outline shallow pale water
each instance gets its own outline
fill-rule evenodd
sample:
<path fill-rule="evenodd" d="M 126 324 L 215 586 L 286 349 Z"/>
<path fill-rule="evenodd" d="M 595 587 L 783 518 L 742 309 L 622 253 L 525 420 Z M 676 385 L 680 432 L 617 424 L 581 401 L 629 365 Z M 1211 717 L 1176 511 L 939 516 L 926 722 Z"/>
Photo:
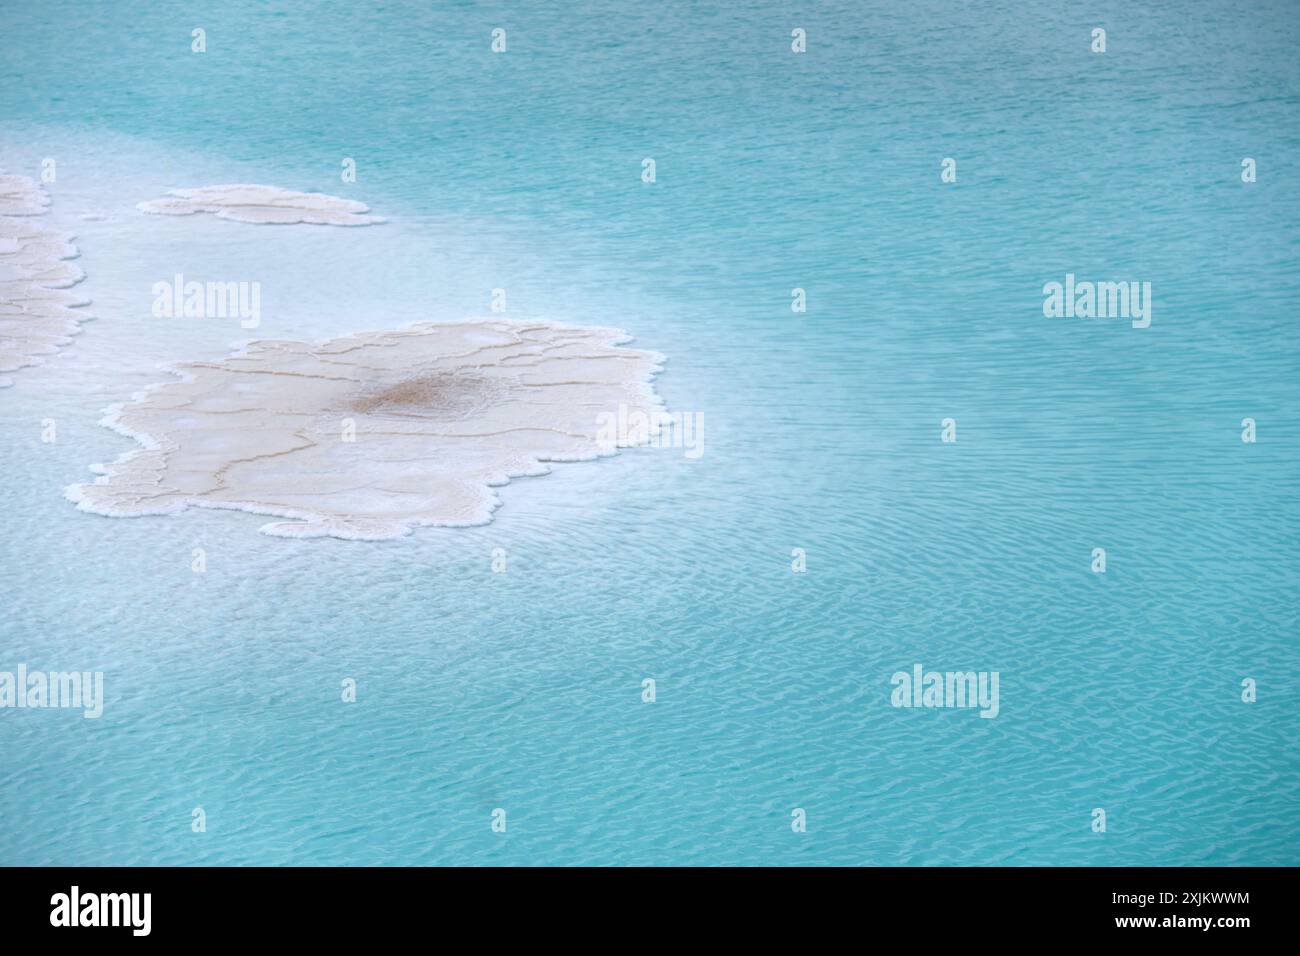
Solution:
<path fill-rule="evenodd" d="M 975 6 L 822 4 L 415 6 L 220 3 L 193 13 L 135 3 L 1 3 L 0 168 L 32 176 L 56 159 L 47 226 L 76 233 L 94 318 L 73 345 L 0 392 L 2 669 L 103 670 L 107 699 L 98 721 L 64 710 L 0 710 L 0 864 L 578 863 L 582 864 L 1296 864 L 1300 833 L 1300 534 L 1300 345 L 1296 333 L 1300 10 L 1284 1 L 1229 13 L 1221 3 Z M 174 275 L 263 283 L 261 336 L 306 339 L 488 314 L 493 288 L 508 290 L 507 317 L 617 326 L 669 360 L 655 387 L 670 408 L 704 415 L 705 454 L 645 448 L 509 484 L 492 524 L 379 542 L 268 539 L 259 516 L 220 511 L 117 520 L 79 513 L 61 491 L 133 445 L 97 423 L 106 407 L 163 378 L 159 363 L 220 358 L 244 333 L 233 320 L 154 319 L 151 286 Z M 134 208 L 169 189 L 257 182 L 362 200 L 388 222 L 362 229 L 254 226 L 202 217 L 148 217 Z M 916 663 L 938 670 L 999 671 L 1001 713 L 892 708 L 890 676 Z M 1065 278 L 1151 281 L 1153 324 L 1043 317 L 1042 286 Z M 1107 28 L 1107 53 L 1089 52 L 1093 27 Z M 808 53 L 790 52 L 792 28 L 807 29 Z M 957 159 L 957 183 L 940 182 L 942 158 Z M 807 573 L 791 573 L 791 549 L 807 549 Z M 1093 548 L 1107 549 L 1106 574 L 1090 573 Z M 507 29 L 508 51 L 490 53 L 494 27 Z M 942 419 L 957 420 L 957 443 L 940 442 Z M 1258 182 L 1241 182 L 1242 158 L 1257 160 Z M 791 809 L 807 810 L 807 833 L 791 832 Z M 189 52 L 196 26 L 207 30 L 207 53 Z M 357 702 L 341 703 L 340 681 L 357 680 Z M 1258 681 L 1258 702 L 1241 702 L 1242 679 Z M 207 573 L 191 572 L 192 548 L 206 549 Z M 794 287 L 807 290 L 807 313 L 790 311 Z M 356 159 L 357 182 L 340 181 L 342 158 Z M 1257 420 L 1258 442 L 1240 441 L 1245 417 Z M 1091 832 L 1093 808 L 1106 809 L 1107 833 Z"/>

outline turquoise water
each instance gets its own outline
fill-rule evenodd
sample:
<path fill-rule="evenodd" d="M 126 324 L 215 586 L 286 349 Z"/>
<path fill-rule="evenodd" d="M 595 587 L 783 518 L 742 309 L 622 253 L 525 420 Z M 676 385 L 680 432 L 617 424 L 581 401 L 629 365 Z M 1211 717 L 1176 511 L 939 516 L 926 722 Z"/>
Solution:
<path fill-rule="evenodd" d="M 103 670 L 108 701 L 98 721 L 71 711 L 0 710 L 0 864 L 1295 864 L 1300 843 L 1300 504 L 1299 270 L 1300 10 L 1293 3 L 1091 4 L 554 4 L 200 4 L 182 13 L 146 3 L 4 3 L 0 58 L 0 167 L 30 175 L 57 159 L 49 224 L 76 232 L 95 319 L 69 349 L 0 392 L 2 669 Z M 509 484 L 492 524 L 376 542 L 274 540 L 256 531 L 268 519 L 230 511 L 118 520 L 77 513 L 61 490 L 133 444 L 96 424 L 104 407 L 161 378 L 158 363 L 223 356 L 237 327 L 153 319 L 149 285 L 176 272 L 264 282 L 263 335 L 306 338 L 486 313 L 492 288 L 508 289 L 510 317 L 617 325 L 669 359 L 656 385 L 670 408 L 704 414 L 705 455 L 646 448 Z M 391 221 L 362 231 L 142 217 L 132 207 L 170 187 L 256 181 L 361 199 Z M 1152 282 L 1153 324 L 1043 317 L 1041 287 L 1066 276 Z M 929 669 L 1000 672 L 1000 713 L 892 708 L 890 676 L 919 662 Z M 792 28 L 807 29 L 808 53 L 790 52 Z M 942 158 L 957 159 L 958 182 L 940 182 Z M 357 183 L 339 180 L 341 158 L 357 160 Z M 807 573 L 791 573 L 791 549 L 807 549 Z M 190 571 L 193 547 L 208 551 L 207 574 Z M 190 29 L 202 26 L 208 52 L 190 53 Z M 1107 53 L 1089 51 L 1095 26 L 1107 28 Z M 808 312 L 791 312 L 792 288 L 807 289 Z M 1242 158 L 1257 160 L 1258 182 L 1241 182 Z M 344 677 L 358 681 L 357 702 L 339 701 Z M 493 548 L 509 552 L 509 571 L 491 572 Z M 1089 571 L 1094 547 L 1107 549 L 1106 573 Z M 507 52 L 490 52 L 493 28 L 507 29 Z M 942 419 L 957 420 L 957 443 L 940 441 Z M 1244 417 L 1257 420 L 1258 442 L 1240 441 Z M 791 809 L 807 811 L 807 833 L 791 831 Z M 1242 679 L 1258 681 L 1258 701 L 1241 701 Z M 58 422 L 58 441 L 40 442 L 43 420 Z"/>

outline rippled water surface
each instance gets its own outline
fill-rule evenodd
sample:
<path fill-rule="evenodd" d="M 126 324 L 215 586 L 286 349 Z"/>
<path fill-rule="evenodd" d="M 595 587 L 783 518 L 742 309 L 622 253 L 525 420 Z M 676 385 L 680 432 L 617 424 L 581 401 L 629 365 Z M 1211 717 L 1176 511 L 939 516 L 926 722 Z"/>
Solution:
<path fill-rule="evenodd" d="M 1117 4 L 628 4 L 210 4 L 180 13 L 142 2 L 20 4 L 0 1 L 0 168 L 37 177 L 45 157 L 58 162 L 47 224 L 76 234 L 94 319 L 72 346 L 1 391 L 0 669 L 103 670 L 108 701 L 98 721 L 60 710 L 0 710 L 0 863 L 65 864 L 1295 864 L 1300 843 L 1300 339 L 1299 8 L 1290 2 Z M 165 377 L 158 364 L 218 358 L 246 334 L 234 321 L 153 318 L 151 286 L 174 275 L 263 283 L 261 336 L 309 339 L 487 313 L 493 288 L 508 290 L 508 316 L 621 327 L 669 360 L 655 386 L 670 408 L 703 414 L 705 453 L 645 448 L 509 484 L 492 524 L 376 542 L 270 539 L 255 515 L 194 509 L 179 516 L 114 519 L 79 513 L 61 492 L 133 444 L 97 424 L 104 408 Z M 363 200 L 389 222 L 360 229 L 255 226 L 201 217 L 146 217 L 133 207 L 177 187 L 260 182 Z M 892 708 L 890 676 L 913 666 L 1000 672 L 1000 713 Z M 1153 323 L 1044 317 L 1042 286 L 1065 278 L 1150 281 Z M 942 158 L 957 159 L 958 182 L 940 182 Z M 206 29 L 207 53 L 190 53 L 192 28 Z M 807 30 L 808 53 L 790 52 L 793 28 Z M 1089 51 L 1095 26 L 1107 29 L 1107 52 Z M 1242 158 L 1256 159 L 1258 182 L 1241 182 Z M 342 679 L 357 680 L 357 702 L 340 702 Z M 357 182 L 340 181 L 342 158 L 356 159 Z M 207 573 L 191 572 L 192 549 L 207 551 Z M 1258 702 L 1241 702 L 1243 678 L 1257 681 Z M 792 809 L 807 811 L 807 833 L 791 832 Z"/>

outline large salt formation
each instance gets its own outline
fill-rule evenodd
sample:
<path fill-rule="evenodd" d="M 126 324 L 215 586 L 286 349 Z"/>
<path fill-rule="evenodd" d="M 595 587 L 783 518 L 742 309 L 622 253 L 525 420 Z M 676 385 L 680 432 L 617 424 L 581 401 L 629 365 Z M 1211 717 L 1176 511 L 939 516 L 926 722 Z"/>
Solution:
<path fill-rule="evenodd" d="M 546 462 L 587 460 L 616 452 L 600 435 L 601 419 L 619 413 L 652 415 L 662 409 L 650 383 L 662 356 L 621 346 L 628 336 L 615 329 L 483 320 L 460 323 L 422 323 L 400 330 L 358 334 L 317 343 L 259 340 L 221 361 L 188 363 L 173 369 L 179 380 L 160 385 L 111 410 L 103 423 L 139 440 L 143 446 L 107 466 L 95 466 L 99 479 L 67 489 L 82 510 L 110 516 L 165 515 L 193 506 L 243 510 L 287 519 L 262 526 L 269 535 L 379 539 L 399 536 L 420 525 L 460 526 L 485 523 L 498 503 L 494 489 L 513 477 L 547 474 Z"/>

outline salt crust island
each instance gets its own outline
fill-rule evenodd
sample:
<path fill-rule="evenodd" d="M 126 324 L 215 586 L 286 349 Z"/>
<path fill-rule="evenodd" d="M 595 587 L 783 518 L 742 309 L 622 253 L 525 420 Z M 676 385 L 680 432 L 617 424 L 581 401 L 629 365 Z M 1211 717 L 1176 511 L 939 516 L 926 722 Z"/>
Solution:
<path fill-rule="evenodd" d="M 383 218 L 369 214 L 369 207 L 362 203 L 320 193 L 303 193 L 268 185 L 248 184 L 232 184 L 170 190 L 166 197 L 139 203 L 136 208 L 147 213 L 169 215 L 190 215 L 198 213 L 211 213 L 220 218 L 248 223 L 284 225 L 301 224 L 359 226 L 385 222 Z"/>
<path fill-rule="evenodd" d="M 75 310 L 90 303 L 67 290 L 84 279 L 82 270 L 68 261 L 79 254 L 70 236 L 40 227 L 29 219 L 43 214 L 50 201 L 38 184 L 26 176 L 0 174 L 0 389 L 14 384 L 4 373 L 40 364 L 41 357 L 53 354 L 67 344 L 90 315 Z"/>
<path fill-rule="evenodd" d="M 81 510 L 108 516 L 161 515 L 194 506 L 242 510 L 286 519 L 261 526 L 264 533 L 285 537 L 395 538 L 421 525 L 464 526 L 486 523 L 499 502 L 494 489 L 515 477 L 547 474 L 547 462 L 581 461 L 614 454 L 619 445 L 642 444 L 653 436 L 614 442 L 601 435 L 600 420 L 622 407 L 652 417 L 663 408 L 650 383 L 664 360 L 658 353 L 621 347 L 629 337 L 618 329 L 472 319 L 461 323 L 418 323 L 399 330 L 359 333 L 317 343 L 265 340 L 251 342 L 222 361 L 185 363 L 169 369 L 180 379 L 153 386 L 108 411 L 102 423 L 142 443 L 110 465 L 91 466 L 101 477 L 65 491 Z"/>

